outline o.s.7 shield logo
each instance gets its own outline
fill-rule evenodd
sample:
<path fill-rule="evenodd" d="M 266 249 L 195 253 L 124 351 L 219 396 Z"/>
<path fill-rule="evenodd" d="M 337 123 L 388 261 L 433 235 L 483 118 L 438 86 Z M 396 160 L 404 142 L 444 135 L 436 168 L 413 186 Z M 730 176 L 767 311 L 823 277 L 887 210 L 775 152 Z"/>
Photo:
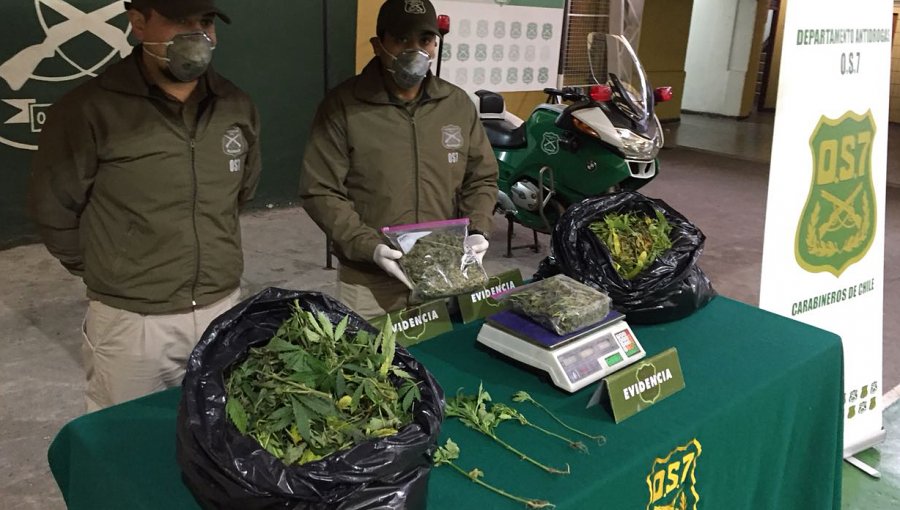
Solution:
<path fill-rule="evenodd" d="M 702 452 L 701 444 L 697 439 L 693 439 L 687 444 L 677 447 L 664 457 L 656 458 L 646 479 L 649 492 L 649 501 L 645 510 L 696 510 L 700 497 L 697 484 L 696 469 L 698 459 Z"/>
<path fill-rule="evenodd" d="M 828 272 L 838 276 L 851 265 L 865 257 L 873 241 L 877 220 L 877 206 L 872 174 L 872 145 L 875 134 L 875 123 L 871 112 L 861 115 L 849 112 L 837 119 L 821 118 L 810 139 L 813 167 L 810 189 L 795 235 L 795 257 L 799 265 L 809 272 Z"/>

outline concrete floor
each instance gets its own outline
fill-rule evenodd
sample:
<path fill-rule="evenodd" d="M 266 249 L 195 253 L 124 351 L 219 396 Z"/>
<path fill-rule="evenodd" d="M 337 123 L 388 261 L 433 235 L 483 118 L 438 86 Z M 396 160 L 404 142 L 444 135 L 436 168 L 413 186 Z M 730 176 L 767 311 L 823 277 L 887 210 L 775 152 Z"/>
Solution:
<path fill-rule="evenodd" d="M 31 245 L 0 252 L 0 274 L 4 274 L 3 293 L 0 297 L 0 329 L 4 335 L 0 345 L 0 508 L 53 510 L 65 507 L 46 464 L 47 446 L 61 426 L 82 412 L 83 373 L 80 364 L 80 324 L 86 304 L 82 283 L 69 275 L 39 246 Z M 709 237 L 701 264 L 721 294 L 755 305 L 758 300 L 760 267 L 768 165 L 758 162 L 765 140 L 741 141 L 744 152 L 733 154 L 741 159 L 679 149 L 665 150 L 661 155 L 663 174 L 644 189 L 646 195 L 662 198 L 697 224 Z M 334 292 L 334 272 L 324 271 L 324 238 L 300 208 L 253 212 L 242 216 L 246 266 L 243 290 L 248 295 L 269 285 Z M 900 306 L 900 291 L 896 291 L 900 273 L 900 202 L 900 189 L 888 190 L 886 283 L 885 310 Z M 548 250 L 546 236 L 542 236 L 542 254 L 519 249 L 514 259 L 503 259 L 505 222 L 497 216 L 491 249 L 485 261 L 490 273 L 518 266 L 529 277 Z M 900 384 L 900 318 L 885 313 L 885 389 Z M 693 143 L 705 152 L 728 146 L 721 140 L 703 144 L 690 141 L 691 129 L 710 129 L 717 136 L 726 131 L 715 127 L 736 121 L 703 118 L 683 120 L 684 131 L 670 133 L 669 145 Z M 520 229 L 517 242 L 525 243 L 531 234 Z M 741 130 L 734 130 L 733 137 L 742 138 Z"/>
<path fill-rule="evenodd" d="M 663 124 L 666 138 L 666 147 L 679 147 L 717 154 L 726 154 L 732 158 L 765 163 L 769 163 L 773 134 L 774 112 L 757 112 L 747 119 L 737 120 L 701 114 L 682 113 L 680 122 L 672 124 Z"/>

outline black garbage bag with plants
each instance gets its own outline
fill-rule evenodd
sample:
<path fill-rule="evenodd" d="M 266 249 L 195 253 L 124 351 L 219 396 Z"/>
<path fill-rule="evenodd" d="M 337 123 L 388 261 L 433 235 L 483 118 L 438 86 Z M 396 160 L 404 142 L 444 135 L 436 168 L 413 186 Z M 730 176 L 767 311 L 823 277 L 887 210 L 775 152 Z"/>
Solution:
<path fill-rule="evenodd" d="M 542 261 L 534 278 L 539 279 L 561 273 L 604 292 L 611 298 L 613 308 L 625 314 L 629 323 L 648 324 L 672 321 L 685 317 L 704 306 L 717 294 L 708 278 L 698 265 L 698 260 L 703 250 L 705 235 L 685 217 L 661 200 L 653 199 L 633 191 L 626 191 L 587 199 L 570 207 L 558 221 L 551 237 L 551 256 Z M 666 225 L 667 237 L 671 244 L 638 272 L 632 264 L 626 278 L 622 264 L 614 259 L 609 248 L 598 233 L 598 228 L 609 215 L 636 217 L 648 223 Z"/>
<path fill-rule="evenodd" d="M 212 322 L 189 358 L 177 420 L 176 455 L 185 483 L 203 508 L 255 510 L 284 509 L 337 509 L 341 510 L 425 508 L 428 478 L 443 416 L 443 391 L 425 367 L 400 346 L 396 344 L 391 367 L 415 382 L 421 397 L 410 409 L 411 422 L 390 435 L 361 440 L 349 448 L 300 464 L 288 464 L 268 451 L 256 440 L 240 433 L 226 409 L 228 375 L 248 358 L 251 348 L 265 346 L 295 311 L 295 307 L 317 315 L 322 312 L 332 325 L 339 325 L 346 316 L 345 333 L 351 335 L 364 331 L 374 335 L 378 332 L 362 318 L 333 298 L 320 293 L 269 288 L 246 300 Z M 392 371 L 391 384 L 399 385 Z"/>

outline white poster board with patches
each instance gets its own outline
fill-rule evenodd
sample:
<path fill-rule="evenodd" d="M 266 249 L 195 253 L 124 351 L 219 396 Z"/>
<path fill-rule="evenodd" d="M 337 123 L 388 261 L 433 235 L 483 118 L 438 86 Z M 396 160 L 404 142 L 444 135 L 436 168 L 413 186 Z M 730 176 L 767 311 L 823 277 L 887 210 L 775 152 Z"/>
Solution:
<path fill-rule="evenodd" d="M 497 92 L 538 90 L 556 86 L 564 15 L 564 0 L 434 0 L 434 4 L 438 14 L 450 16 L 450 32 L 445 36 L 441 54 L 441 77 L 469 92 L 485 89 Z"/>
<path fill-rule="evenodd" d="M 882 440 L 882 352 L 883 328 L 884 234 L 889 87 L 893 1 L 879 0 L 853 4 L 837 0 L 790 0 L 785 9 L 785 27 L 768 192 L 759 307 L 834 332 L 842 337 L 845 361 L 844 424 L 844 454 L 848 457 Z"/>

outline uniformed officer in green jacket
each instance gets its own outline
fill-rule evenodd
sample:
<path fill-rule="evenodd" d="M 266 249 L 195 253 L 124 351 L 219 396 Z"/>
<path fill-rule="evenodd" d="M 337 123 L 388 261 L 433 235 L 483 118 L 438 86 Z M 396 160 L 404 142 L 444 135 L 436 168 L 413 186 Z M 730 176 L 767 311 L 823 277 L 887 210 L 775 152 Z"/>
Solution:
<path fill-rule="evenodd" d="M 260 173 L 259 116 L 248 95 L 208 67 L 216 42 L 215 17 L 230 21 L 210 0 L 135 0 L 125 3 L 134 34 L 139 41 L 132 54 L 66 95 L 50 108 L 33 163 L 29 186 L 29 209 L 47 248 L 71 273 L 83 277 L 90 300 L 83 327 L 83 352 L 87 375 L 86 405 L 90 411 L 181 384 L 188 356 L 211 320 L 238 302 L 243 263 L 238 208 L 253 197 Z"/>
<path fill-rule="evenodd" d="M 360 74 L 344 82 L 330 92 L 319 107 L 305 153 L 301 174 L 300 193 L 303 206 L 313 220 L 333 239 L 340 264 L 338 272 L 338 297 L 361 315 L 370 318 L 408 306 L 408 283 L 397 263 L 402 253 L 387 246 L 379 231 L 380 227 L 462 217 L 471 218 L 468 243 L 481 258 L 488 247 L 487 237 L 493 224 L 491 218 L 497 195 L 497 165 L 473 102 L 461 89 L 433 75 L 429 69 L 437 53 L 438 30 L 435 9 L 429 0 L 387 0 L 380 8 L 375 36 L 371 40 L 375 55 Z"/>

